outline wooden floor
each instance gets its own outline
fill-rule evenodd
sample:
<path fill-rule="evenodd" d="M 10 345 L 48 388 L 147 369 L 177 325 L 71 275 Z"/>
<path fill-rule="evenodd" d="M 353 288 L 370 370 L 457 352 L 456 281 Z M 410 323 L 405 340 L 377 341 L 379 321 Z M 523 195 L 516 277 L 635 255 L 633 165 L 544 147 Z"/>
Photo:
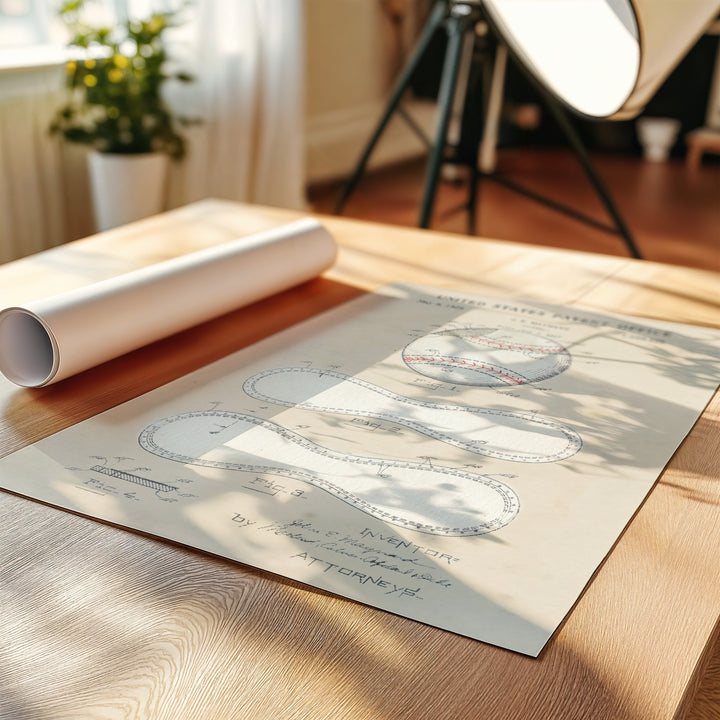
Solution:
<path fill-rule="evenodd" d="M 649 163 L 640 158 L 621 155 L 595 155 L 593 159 L 645 259 L 720 271 L 720 163 L 707 159 L 696 172 L 688 171 L 682 159 L 673 159 L 666 163 Z M 493 238 L 623 256 L 627 252 L 624 241 L 618 236 L 582 223 L 512 191 L 489 179 L 479 185 L 477 234 Z M 505 149 L 498 153 L 498 170 L 513 181 L 591 216 L 605 224 L 610 222 L 599 199 L 574 156 L 566 150 Z M 352 218 L 416 227 L 424 185 L 425 159 L 418 159 L 400 165 L 366 174 L 344 208 L 343 215 Z M 467 234 L 467 183 L 442 181 L 437 191 L 432 229 Z M 310 188 L 310 202 L 315 212 L 333 213 L 342 182 Z"/>

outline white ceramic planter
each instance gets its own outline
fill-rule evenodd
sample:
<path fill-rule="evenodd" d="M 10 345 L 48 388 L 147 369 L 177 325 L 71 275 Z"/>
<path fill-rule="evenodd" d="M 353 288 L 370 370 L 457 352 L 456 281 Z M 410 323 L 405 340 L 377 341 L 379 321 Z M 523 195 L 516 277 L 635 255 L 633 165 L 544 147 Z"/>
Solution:
<path fill-rule="evenodd" d="M 91 151 L 88 155 L 88 166 L 96 227 L 98 231 L 103 231 L 161 212 L 164 208 L 166 182 L 168 163 L 168 155 L 161 153 L 137 154 L 114 154 Z"/>

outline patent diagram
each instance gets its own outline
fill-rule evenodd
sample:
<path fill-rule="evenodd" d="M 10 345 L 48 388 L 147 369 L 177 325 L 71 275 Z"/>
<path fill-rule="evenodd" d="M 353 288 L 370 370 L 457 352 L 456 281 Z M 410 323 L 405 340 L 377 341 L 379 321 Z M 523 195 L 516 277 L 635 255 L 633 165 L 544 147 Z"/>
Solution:
<path fill-rule="evenodd" d="M 404 426 L 430 437 L 480 455 L 517 462 L 540 463 L 557 461 L 573 456 L 583 446 L 580 436 L 568 426 L 534 414 L 439 403 L 402 396 L 378 385 L 331 370 L 311 367 L 281 367 L 260 372 L 247 379 L 243 385 L 245 393 L 259 400 L 321 412 L 377 418 Z"/>
<path fill-rule="evenodd" d="M 196 498 L 195 494 L 188 492 L 180 486 L 188 480 L 177 478 L 172 482 L 164 482 L 148 477 L 149 468 L 142 468 L 124 469 L 116 465 L 121 462 L 134 460 L 129 457 L 122 457 L 114 458 L 114 464 L 108 464 L 108 458 L 98 456 L 94 456 L 90 459 L 97 461 L 91 467 L 68 467 L 67 469 L 83 476 L 89 476 L 81 482 L 86 488 L 102 495 L 121 495 L 126 498 L 138 501 L 142 499 L 140 493 L 147 490 L 146 497 L 152 496 L 164 502 L 174 503 L 183 498 Z"/>
<path fill-rule="evenodd" d="M 139 436 L 139 445 L 152 454 L 185 464 L 289 477 L 316 486 L 361 511 L 391 524 L 426 533 L 451 536 L 479 535 L 497 530 L 511 521 L 519 511 L 519 500 L 513 490 L 503 482 L 477 474 L 453 468 L 409 461 L 387 460 L 338 452 L 313 442 L 299 434 L 275 423 L 238 412 L 210 410 L 188 412 L 164 418 L 146 427 Z"/>
<path fill-rule="evenodd" d="M 403 360 L 408 367 L 421 374 L 437 380 L 467 385 L 492 387 L 518 385 L 543 381 L 564 372 L 571 365 L 571 355 L 563 346 L 552 340 L 525 331 L 503 328 L 461 328 L 432 333 L 413 340 L 403 349 Z"/>

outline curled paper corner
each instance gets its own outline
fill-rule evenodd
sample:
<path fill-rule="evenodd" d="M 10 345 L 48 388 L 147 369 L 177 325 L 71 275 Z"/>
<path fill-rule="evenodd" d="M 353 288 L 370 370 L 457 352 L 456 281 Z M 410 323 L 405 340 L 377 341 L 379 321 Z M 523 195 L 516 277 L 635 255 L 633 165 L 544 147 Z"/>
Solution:
<path fill-rule="evenodd" d="M 0 371 L 15 384 L 25 387 L 41 387 L 52 381 L 57 372 L 59 363 L 59 353 L 56 339 L 41 318 L 28 309 L 17 307 L 10 307 L 0 311 Z"/>
<path fill-rule="evenodd" d="M 306 218 L 273 229 L 233 240 L 83 287 L 0 311 L 0 372 L 12 382 L 23 387 L 42 387 L 59 381 L 143 346 L 312 279 L 330 267 L 336 259 L 337 246 L 329 232 L 317 220 Z"/>

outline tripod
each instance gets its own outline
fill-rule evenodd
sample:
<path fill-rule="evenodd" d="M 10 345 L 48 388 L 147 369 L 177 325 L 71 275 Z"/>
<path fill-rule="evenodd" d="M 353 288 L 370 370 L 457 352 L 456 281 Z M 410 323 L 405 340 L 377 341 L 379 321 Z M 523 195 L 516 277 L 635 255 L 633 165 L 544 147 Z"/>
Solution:
<path fill-rule="evenodd" d="M 483 117 L 471 132 L 469 158 L 464 161 L 453 154 L 447 138 L 455 99 L 462 59 L 475 49 L 481 52 L 484 78 L 491 79 L 498 48 L 502 41 L 489 34 L 479 39 L 474 27 L 484 18 L 482 0 L 436 0 L 410 57 L 394 86 L 385 109 L 336 205 L 336 212 L 340 213 L 361 179 L 373 150 L 394 113 L 398 110 L 415 132 L 420 131 L 400 107 L 401 100 L 409 86 L 415 71 L 425 55 L 436 32 L 445 26 L 447 34 L 447 44 L 437 99 L 438 113 L 434 142 L 428 143 L 430 147 L 418 224 L 422 228 L 428 228 L 431 221 L 441 166 L 445 163 L 470 165 L 469 199 L 467 205 L 469 234 L 475 234 L 478 186 L 481 177 L 497 182 L 518 193 L 602 230 L 619 235 L 624 241 L 630 255 L 639 259 L 641 255 L 629 230 L 591 160 L 579 135 L 559 102 L 534 77 L 529 78 L 569 143 L 613 223 L 608 225 L 563 204 L 527 189 L 508 179 L 479 167 L 477 160 L 481 139 L 480 125 L 494 122 L 487 114 L 491 95 L 485 82 L 482 101 Z"/>

